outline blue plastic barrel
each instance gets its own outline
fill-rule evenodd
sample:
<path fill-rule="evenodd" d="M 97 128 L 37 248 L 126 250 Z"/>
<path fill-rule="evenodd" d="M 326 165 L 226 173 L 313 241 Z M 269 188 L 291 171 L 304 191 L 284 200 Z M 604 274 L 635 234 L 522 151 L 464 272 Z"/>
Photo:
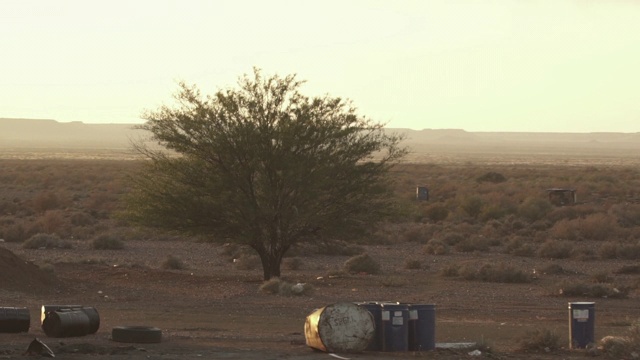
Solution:
<path fill-rule="evenodd" d="M 570 348 L 575 349 L 586 348 L 588 344 L 595 343 L 595 337 L 594 333 L 595 327 L 595 302 L 569 302 L 568 306 L 569 310 L 570 332 Z"/>
<path fill-rule="evenodd" d="M 381 313 L 382 329 L 382 337 L 381 350 L 387 352 L 404 351 L 408 351 L 409 307 L 407 304 L 395 304 L 383 303 Z"/>
<path fill-rule="evenodd" d="M 381 319 L 382 308 L 380 302 L 371 302 L 357 302 L 356 304 L 366 309 L 370 312 L 374 319 L 375 331 L 374 335 L 371 341 L 365 350 L 368 351 L 381 351 L 382 335 L 382 317 Z"/>
<path fill-rule="evenodd" d="M 409 351 L 435 350 L 435 305 L 431 304 L 409 304 L 409 331 L 408 335 L 409 343 Z"/>

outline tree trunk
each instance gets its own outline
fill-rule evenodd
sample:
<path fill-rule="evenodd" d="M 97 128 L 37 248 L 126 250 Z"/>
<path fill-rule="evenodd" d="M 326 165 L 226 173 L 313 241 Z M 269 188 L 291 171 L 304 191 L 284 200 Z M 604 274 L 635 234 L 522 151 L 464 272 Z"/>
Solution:
<path fill-rule="evenodd" d="M 274 252 L 270 252 L 265 250 L 256 250 L 260 257 L 263 269 L 263 276 L 265 281 L 269 280 L 274 277 L 280 277 L 281 271 L 280 271 L 282 256 L 283 258 L 284 252 L 282 251 Z"/>

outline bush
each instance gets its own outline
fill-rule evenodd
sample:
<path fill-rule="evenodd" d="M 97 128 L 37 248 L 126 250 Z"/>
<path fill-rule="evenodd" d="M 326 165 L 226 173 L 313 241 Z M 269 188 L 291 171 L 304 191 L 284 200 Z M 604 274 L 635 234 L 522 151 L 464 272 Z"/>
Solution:
<path fill-rule="evenodd" d="M 519 206 L 517 211 L 520 216 L 532 222 L 543 219 L 552 209 L 552 205 L 547 199 L 535 197 L 530 197 L 532 198 L 528 198 Z"/>
<path fill-rule="evenodd" d="M 476 196 L 470 196 L 472 197 L 465 198 L 462 202 L 461 207 L 467 215 L 474 219 L 477 218 L 482 211 L 484 204 L 481 198 Z"/>
<path fill-rule="evenodd" d="M 381 272 L 381 268 L 379 264 L 375 260 L 365 253 L 360 255 L 355 256 L 347 260 L 344 265 L 344 270 L 349 273 L 354 274 L 362 273 L 371 274 L 378 274 Z"/>
<path fill-rule="evenodd" d="M 422 268 L 422 263 L 420 260 L 416 259 L 406 259 L 404 263 L 404 268 L 410 270 L 418 270 Z"/>
<path fill-rule="evenodd" d="M 589 284 L 565 281 L 556 285 L 554 293 L 562 296 L 571 297 L 584 297 L 601 298 L 605 297 L 610 298 L 626 298 L 630 290 L 629 288 L 623 287 L 608 286 L 597 284 Z"/>
<path fill-rule="evenodd" d="M 256 255 L 252 255 L 244 254 L 239 257 L 234 259 L 233 260 L 235 267 L 239 270 L 253 270 L 258 268 L 261 264 L 261 259 Z"/>
<path fill-rule="evenodd" d="M 124 243 L 117 234 L 110 233 L 104 233 L 106 234 L 101 234 L 92 239 L 92 248 L 98 250 L 117 250 L 124 249 Z"/>
<path fill-rule="evenodd" d="M 60 239 L 56 234 L 50 234 L 39 233 L 32 236 L 27 240 L 23 244 L 23 248 L 28 249 L 68 249 L 72 247 L 71 243 Z"/>
<path fill-rule="evenodd" d="M 513 283 L 527 283 L 531 282 L 531 276 L 523 271 L 515 268 L 509 265 L 501 264 L 494 265 L 492 264 L 484 264 L 479 270 L 477 274 L 477 279 L 484 282 Z"/>
<path fill-rule="evenodd" d="M 501 183 L 507 181 L 506 177 L 503 175 L 499 173 L 495 172 L 488 172 L 476 178 L 476 182 L 480 183 L 484 182 L 495 183 Z"/>
<path fill-rule="evenodd" d="M 324 241 L 317 244 L 317 252 L 318 254 L 334 256 L 338 255 L 343 256 L 352 256 L 364 253 L 364 250 L 362 247 L 351 245 L 343 241 Z"/>
<path fill-rule="evenodd" d="M 572 242 L 553 240 L 549 239 L 542 244 L 538 249 L 537 253 L 539 257 L 557 259 L 565 259 L 570 257 L 573 246 Z"/>
<path fill-rule="evenodd" d="M 449 215 L 449 210 L 447 207 L 440 205 L 436 205 L 429 207 L 426 211 L 426 216 L 430 221 L 435 222 L 440 222 L 446 220 Z"/>
<path fill-rule="evenodd" d="M 283 259 L 282 264 L 285 269 L 292 270 L 298 270 L 302 267 L 303 261 L 298 257 L 294 257 L 290 258 L 287 258 Z"/>
<path fill-rule="evenodd" d="M 161 268 L 164 269 L 179 270 L 183 270 L 187 268 L 187 266 L 178 258 L 172 255 L 168 255 L 164 262 L 161 264 Z"/>
<path fill-rule="evenodd" d="M 291 296 L 295 296 L 310 295 L 314 292 L 314 288 L 310 284 L 302 283 L 298 283 L 294 284 L 284 281 L 279 278 L 273 278 L 263 283 L 260 287 L 259 291 L 264 293 L 276 295 Z"/>
<path fill-rule="evenodd" d="M 519 348 L 524 351 L 541 352 L 547 352 L 559 349 L 560 347 L 560 336 L 553 331 L 546 329 L 538 330 L 529 331 L 522 337 L 518 340 Z"/>
<path fill-rule="evenodd" d="M 392 276 L 387 276 L 383 278 L 382 277 L 381 282 L 382 286 L 387 287 L 402 287 L 406 285 L 407 285 L 408 281 L 404 277 Z"/>
<path fill-rule="evenodd" d="M 449 249 L 447 245 L 442 241 L 438 239 L 431 239 L 423 248 L 423 252 L 427 254 L 434 255 L 442 255 L 447 254 L 449 253 Z"/>
<path fill-rule="evenodd" d="M 489 250 L 489 242 L 485 238 L 479 237 L 472 237 L 459 242 L 454 247 L 456 251 L 461 252 L 472 252 L 476 251 L 483 252 Z"/>

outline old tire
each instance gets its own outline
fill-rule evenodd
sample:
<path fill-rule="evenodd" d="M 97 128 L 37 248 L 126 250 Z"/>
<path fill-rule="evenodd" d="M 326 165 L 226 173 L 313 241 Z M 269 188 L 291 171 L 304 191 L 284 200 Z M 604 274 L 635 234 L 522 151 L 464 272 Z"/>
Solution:
<path fill-rule="evenodd" d="M 134 343 L 160 343 L 162 340 L 162 332 L 159 328 L 144 326 L 117 326 L 112 329 L 112 340 L 117 342 Z"/>

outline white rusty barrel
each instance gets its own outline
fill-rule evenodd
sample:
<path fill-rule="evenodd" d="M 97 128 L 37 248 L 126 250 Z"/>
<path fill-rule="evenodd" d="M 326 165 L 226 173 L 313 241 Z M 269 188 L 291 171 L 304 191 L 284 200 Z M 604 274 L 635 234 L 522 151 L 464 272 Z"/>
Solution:
<path fill-rule="evenodd" d="M 344 302 L 330 305 L 317 309 L 307 316 L 305 324 L 305 330 L 306 344 L 310 347 L 323 351 L 330 352 L 359 352 L 365 350 L 374 337 L 375 331 L 375 325 L 373 317 L 368 310 L 355 304 Z"/>

